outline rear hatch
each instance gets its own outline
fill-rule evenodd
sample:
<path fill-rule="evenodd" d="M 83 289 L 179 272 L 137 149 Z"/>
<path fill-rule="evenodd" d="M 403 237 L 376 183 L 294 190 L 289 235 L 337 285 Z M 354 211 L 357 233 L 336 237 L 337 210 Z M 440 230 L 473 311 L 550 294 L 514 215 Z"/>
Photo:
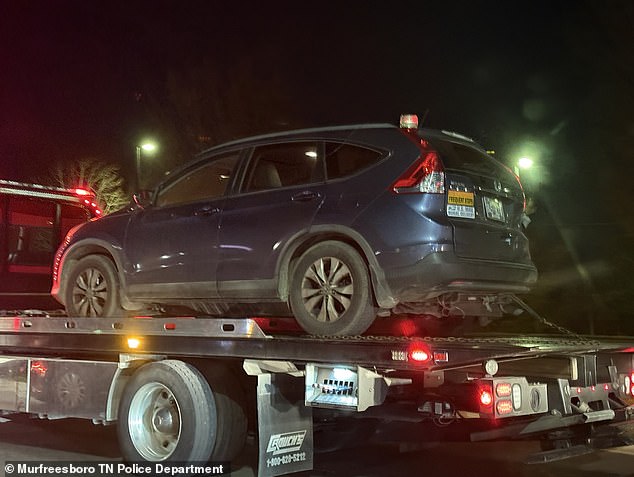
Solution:
<path fill-rule="evenodd" d="M 520 227 L 524 206 L 524 194 L 516 177 L 509 169 L 481 150 L 465 141 L 448 139 L 429 138 L 431 143 L 439 152 L 445 169 L 446 189 L 446 212 L 454 230 L 454 242 L 456 254 L 461 257 L 467 258 L 521 262 L 530 261 L 527 240 Z"/>

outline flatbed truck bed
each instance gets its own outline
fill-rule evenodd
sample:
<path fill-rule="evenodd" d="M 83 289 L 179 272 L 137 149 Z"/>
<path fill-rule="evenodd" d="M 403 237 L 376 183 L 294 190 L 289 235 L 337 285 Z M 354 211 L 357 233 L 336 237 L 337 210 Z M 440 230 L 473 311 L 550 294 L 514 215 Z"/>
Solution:
<path fill-rule="evenodd" d="M 316 337 L 281 331 L 265 319 L 180 317 L 78 318 L 23 312 L 0 317 L 0 409 L 6 413 L 25 413 L 51 419 L 74 417 L 117 426 L 122 453 L 127 461 L 168 462 L 230 461 L 241 451 L 248 428 L 258 431 L 259 443 L 259 476 L 281 475 L 311 469 L 313 457 L 313 430 L 324 422 L 335 422 L 339 419 L 396 422 L 416 435 L 417 426 L 428 423 L 467 429 L 470 440 L 540 438 L 545 443 L 543 452 L 533 457 L 536 463 L 574 455 L 578 444 L 586 445 L 599 427 L 630 420 L 631 416 L 634 339 L 570 335 L 544 336 L 477 335 L 457 337 L 437 337 L 374 335 L 350 337 Z"/>

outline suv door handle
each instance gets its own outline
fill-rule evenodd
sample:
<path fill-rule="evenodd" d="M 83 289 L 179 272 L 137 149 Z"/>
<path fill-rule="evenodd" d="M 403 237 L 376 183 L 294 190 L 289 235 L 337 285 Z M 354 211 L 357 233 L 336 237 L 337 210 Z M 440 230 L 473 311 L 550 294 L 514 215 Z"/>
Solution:
<path fill-rule="evenodd" d="M 220 212 L 220 209 L 216 207 L 202 207 L 194 212 L 193 216 L 210 216 Z"/>
<path fill-rule="evenodd" d="M 317 193 L 312 191 L 303 191 L 301 192 L 296 194 L 291 197 L 291 200 L 295 202 L 307 202 L 313 200 L 314 200 L 320 197 L 320 194 Z"/>

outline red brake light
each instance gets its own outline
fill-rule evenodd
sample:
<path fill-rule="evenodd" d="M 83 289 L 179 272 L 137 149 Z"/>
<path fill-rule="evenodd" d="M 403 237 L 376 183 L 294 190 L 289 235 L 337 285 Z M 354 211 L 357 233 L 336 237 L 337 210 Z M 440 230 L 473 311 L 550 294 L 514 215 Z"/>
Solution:
<path fill-rule="evenodd" d="M 511 401 L 509 400 L 500 400 L 496 405 L 496 407 L 498 414 L 502 415 L 511 413 L 513 410 L 513 405 Z"/>
<path fill-rule="evenodd" d="M 427 152 L 423 152 L 419 157 L 408 169 L 393 185 L 393 191 L 398 194 L 409 193 L 445 193 L 444 171 L 443 166 L 438 155 L 434 150 Z"/>
<path fill-rule="evenodd" d="M 409 360 L 418 363 L 425 363 L 431 361 L 432 356 L 427 347 L 419 343 L 416 343 L 411 346 L 408 351 L 408 356 Z"/>
<path fill-rule="evenodd" d="M 507 397 L 511 396 L 512 388 L 511 384 L 509 383 L 498 383 L 496 386 L 496 393 L 498 397 Z"/>
<path fill-rule="evenodd" d="M 487 407 L 492 406 L 493 402 L 493 394 L 490 386 L 481 386 L 479 389 L 479 400 L 481 407 Z"/>

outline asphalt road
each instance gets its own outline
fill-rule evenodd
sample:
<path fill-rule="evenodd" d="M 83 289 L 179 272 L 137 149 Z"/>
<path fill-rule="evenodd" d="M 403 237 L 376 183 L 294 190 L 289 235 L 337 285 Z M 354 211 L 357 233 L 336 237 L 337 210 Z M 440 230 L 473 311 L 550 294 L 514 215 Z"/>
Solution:
<path fill-rule="evenodd" d="M 314 471 L 299 474 L 303 477 L 389 477 L 423 475 L 443 477 L 450 476 L 488 477 L 499 476 L 528 477 L 622 477 L 634 475 L 634 446 L 599 451 L 562 461 L 546 464 L 523 464 L 524 458 L 540 449 L 537 442 L 522 442 L 458 443 L 429 443 L 415 449 L 410 446 L 386 446 L 372 445 L 316 455 Z M 115 426 L 102 426 L 79 420 L 48 421 L 20 416 L 9 416 L 0 423 L 0 461 L 28 461 L 37 463 L 48 461 L 66 461 L 81 462 L 96 461 L 121 462 Z M 255 453 L 252 444 L 240 459 L 232 463 L 232 477 L 250 477 L 256 475 L 254 468 Z"/>

